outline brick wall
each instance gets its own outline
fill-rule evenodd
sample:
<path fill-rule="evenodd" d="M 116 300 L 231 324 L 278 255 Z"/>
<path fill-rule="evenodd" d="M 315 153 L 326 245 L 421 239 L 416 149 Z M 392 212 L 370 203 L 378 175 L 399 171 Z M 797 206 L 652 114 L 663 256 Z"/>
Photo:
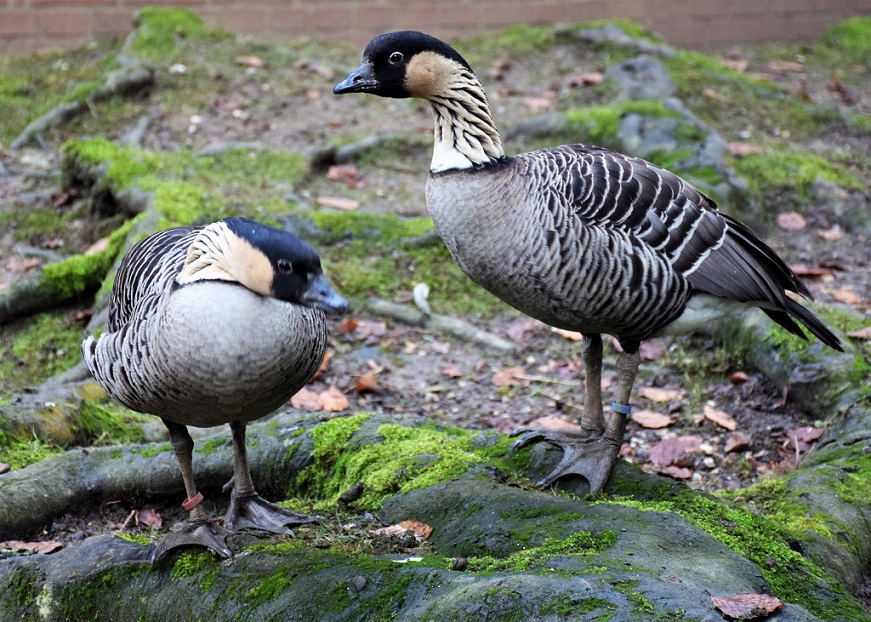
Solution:
<path fill-rule="evenodd" d="M 282 0 L 195 0 L 184 2 L 121 0 L 0 0 L 0 53 L 19 53 L 41 48 L 76 45 L 99 37 L 127 32 L 135 9 L 147 4 L 185 4 L 210 23 L 232 31 L 278 37 L 310 36 L 344 40 L 356 44 L 364 43 L 377 33 L 409 27 L 445 37 L 497 29 L 516 23 L 549 24 L 557 22 L 574 22 L 620 16 L 638 21 L 678 46 L 700 49 L 723 47 L 733 43 L 798 42 L 814 39 L 829 25 L 853 15 L 871 15 L 871 0 Z"/>

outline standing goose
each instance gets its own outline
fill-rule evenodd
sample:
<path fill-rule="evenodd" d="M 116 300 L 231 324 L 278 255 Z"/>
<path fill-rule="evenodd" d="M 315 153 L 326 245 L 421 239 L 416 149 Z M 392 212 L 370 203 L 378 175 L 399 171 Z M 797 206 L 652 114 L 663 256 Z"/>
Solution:
<path fill-rule="evenodd" d="M 433 156 L 426 188 L 427 205 L 435 226 L 459 266 L 468 277 L 515 308 L 552 326 L 582 333 L 586 396 L 579 436 L 543 431 L 526 432 L 516 446 L 543 439 L 564 448 L 560 464 L 538 484 L 547 485 L 571 472 L 587 478 L 594 493 L 605 486 L 622 443 L 631 390 L 639 367 L 639 343 L 646 338 L 687 332 L 748 307 L 758 307 L 792 333 L 805 337 L 796 319 L 828 346 L 842 351 L 841 341 L 813 314 L 786 295 L 786 290 L 811 298 L 809 290 L 777 254 L 744 225 L 718 210 L 714 202 L 681 178 L 648 162 L 601 148 L 573 144 L 506 157 L 483 88 L 466 61 L 446 43 L 420 32 L 404 31 L 378 36 L 366 46 L 361 65 L 333 90 L 337 94 L 362 92 L 392 98 L 420 98 L 430 102 L 435 119 Z M 603 413 L 600 389 L 603 333 L 615 336 L 623 349 L 617 360 L 618 394 L 606 423 Z"/>
<path fill-rule="evenodd" d="M 317 252 L 293 235 L 240 217 L 230 217 L 203 227 L 180 227 L 160 231 L 140 241 L 126 254 L 115 279 L 109 308 L 108 331 L 97 339 L 87 336 L 82 345 L 83 356 L 94 377 L 109 394 L 130 409 L 159 416 L 168 429 L 188 497 L 182 505 L 189 512 L 190 526 L 161 540 L 151 558 L 158 561 L 176 546 L 203 545 L 223 557 L 231 556 L 225 537 L 241 527 L 281 533 L 286 525 L 314 521 L 316 517 L 294 514 L 264 500 L 255 491 L 247 462 L 245 436 L 247 422 L 266 416 L 284 403 L 313 377 L 322 361 L 326 346 L 325 312 L 343 312 L 348 304 L 326 283 Z M 226 529 L 214 524 L 200 504 L 202 498 L 195 485 L 192 466 L 193 442 L 185 426 L 208 427 L 230 423 L 234 449 L 234 476 L 230 507 L 223 521 Z"/>

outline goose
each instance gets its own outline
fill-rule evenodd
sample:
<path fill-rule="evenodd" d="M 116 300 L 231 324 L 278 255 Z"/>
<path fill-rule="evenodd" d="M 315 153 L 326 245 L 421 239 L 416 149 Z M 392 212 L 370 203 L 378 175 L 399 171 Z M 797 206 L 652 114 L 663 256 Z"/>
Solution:
<path fill-rule="evenodd" d="M 568 473 L 584 476 L 594 494 L 605 486 L 616 461 L 630 410 L 629 399 L 639 365 L 639 344 L 647 338 L 685 333 L 755 306 L 789 331 L 807 339 L 796 320 L 828 346 L 842 351 L 841 340 L 807 309 L 787 295 L 787 290 L 811 300 L 810 292 L 783 260 L 745 225 L 719 210 L 712 200 L 680 177 L 651 163 L 604 148 L 572 144 L 509 156 L 504 151 L 483 87 L 466 60 L 448 44 L 421 32 L 401 31 L 378 36 L 366 45 L 360 66 L 334 87 L 334 94 L 366 93 L 389 98 L 420 98 L 430 103 L 434 118 L 434 148 L 426 189 L 426 204 L 438 232 L 458 266 L 473 281 L 518 310 L 549 325 L 581 333 L 585 396 L 578 435 L 542 430 L 522 430 L 514 447 L 545 440 L 564 449 L 560 463 L 537 484 L 546 487 Z M 621 347 L 616 363 L 617 395 L 606 420 L 601 398 L 602 334 L 614 336 Z"/>
<path fill-rule="evenodd" d="M 327 284 L 317 252 L 292 234 L 240 217 L 230 217 L 205 226 L 169 228 L 153 234 L 136 243 L 124 257 L 115 278 L 109 305 L 107 332 L 98 337 L 88 336 L 82 343 L 82 355 L 93 376 L 109 395 L 130 409 L 160 417 L 168 429 L 172 448 L 179 464 L 187 497 L 182 506 L 188 511 L 189 525 L 159 541 L 152 554 L 152 563 L 162 559 L 170 550 L 182 546 L 204 546 L 223 558 L 232 557 L 225 538 L 238 529 L 252 529 L 281 534 L 287 525 L 313 522 L 318 518 L 289 512 L 259 497 L 249 471 L 245 444 L 246 424 L 276 410 L 316 375 L 325 351 L 327 338 L 325 313 L 343 313 L 349 304 Z M 204 496 L 196 488 L 192 464 L 193 442 L 186 426 L 207 427 L 230 424 L 234 453 L 234 472 L 230 505 L 222 527 L 214 523 L 200 504 Z"/>

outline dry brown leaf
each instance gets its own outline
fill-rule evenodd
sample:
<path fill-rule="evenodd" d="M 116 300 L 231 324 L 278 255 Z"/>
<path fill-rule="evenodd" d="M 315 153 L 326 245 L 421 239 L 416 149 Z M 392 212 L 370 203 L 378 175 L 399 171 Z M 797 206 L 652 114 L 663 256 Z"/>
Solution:
<path fill-rule="evenodd" d="M 450 343 L 436 340 L 434 340 L 430 345 L 430 347 L 434 352 L 442 354 L 446 354 L 450 352 Z"/>
<path fill-rule="evenodd" d="M 566 330 L 557 328 L 552 328 L 552 332 L 553 332 L 560 336 L 573 341 L 580 341 L 583 339 L 583 335 L 579 332 Z"/>
<path fill-rule="evenodd" d="M 11 470 L 11 465 L 8 463 L 0 463 L 0 474 L 3 474 Z"/>
<path fill-rule="evenodd" d="M 293 407 L 300 410 L 310 410 L 315 411 L 320 409 L 318 394 L 306 388 L 302 388 L 301 390 L 291 397 L 290 402 Z"/>
<path fill-rule="evenodd" d="M 741 384 L 745 383 L 749 381 L 749 376 L 746 372 L 742 371 L 736 371 L 729 375 L 730 381 L 734 384 Z"/>
<path fill-rule="evenodd" d="M 552 415 L 544 415 L 529 422 L 528 427 L 531 428 L 561 431 L 574 434 L 579 434 L 582 430 L 580 425 L 570 422 L 560 417 Z"/>
<path fill-rule="evenodd" d="M 534 333 L 540 331 L 543 325 L 537 320 L 528 317 L 524 317 L 514 321 L 507 328 L 506 333 L 511 339 L 520 343 L 524 343 L 529 341 Z"/>
<path fill-rule="evenodd" d="M 406 530 L 410 530 L 415 534 L 415 538 L 420 542 L 429 538 L 433 531 L 432 527 L 421 521 L 412 519 L 399 522 L 398 525 Z"/>
<path fill-rule="evenodd" d="M 358 320 L 355 332 L 361 337 L 368 337 L 372 336 L 376 337 L 380 337 L 385 335 L 387 331 L 387 326 L 385 321 Z"/>
<path fill-rule="evenodd" d="M 871 340 L 871 324 L 859 330 L 850 332 L 847 333 L 847 336 L 855 339 L 866 340 Z"/>
<path fill-rule="evenodd" d="M 650 459 L 653 464 L 659 467 L 663 467 L 674 463 L 686 450 L 686 444 L 678 437 L 664 439 L 650 448 L 648 454 Z"/>
<path fill-rule="evenodd" d="M 819 277 L 834 276 L 833 270 L 820 267 L 813 267 L 802 264 L 790 264 L 790 267 L 796 275 L 807 277 Z"/>
<path fill-rule="evenodd" d="M 640 388 L 638 392 L 639 396 L 643 397 L 653 402 L 657 402 L 657 403 L 675 400 L 679 400 L 683 398 L 683 394 L 678 391 L 645 386 Z"/>
<path fill-rule="evenodd" d="M 649 410 L 642 409 L 632 411 L 630 418 L 643 427 L 650 429 L 658 429 L 666 427 L 676 422 L 678 417 L 665 415 Z"/>
<path fill-rule="evenodd" d="M 136 518 L 137 522 L 154 529 L 161 529 L 163 522 L 162 518 L 157 511 L 149 507 L 145 507 L 138 510 L 136 514 Z"/>
<path fill-rule="evenodd" d="M 732 142 L 727 145 L 732 156 L 739 157 L 760 153 L 762 151 L 761 147 L 753 143 L 741 142 Z"/>
<path fill-rule="evenodd" d="M 726 429 L 732 431 L 736 430 L 737 426 L 737 422 L 733 419 L 725 412 L 714 408 L 708 405 L 705 405 L 703 410 L 705 418 Z"/>
<path fill-rule="evenodd" d="M 713 100 L 721 102 L 727 102 L 728 98 L 724 95 L 720 93 L 712 88 L 707 87 L 703 89 L 703 95 Z"/>
<path fill-rule="evenodd" d="M 451 378 L 458 378 L 463 376 L 462 372 L 457 365 L 448 365 L 443 367 L 441 371 L 442 375 Z"/>
<path fill-rule="evenodd" d="M 665 352 L 668 348 L 669 344 L 669 340 L 659 339 L 650 339 L 642 342 L 639 347 L 639 354 L 641 359 L 647 361 L 651 361 L 659 359 Z"/>
<path fill-rule="evenodd" d="M 329 362 L 333 356 L 333 352 L 330 350 L 325 350 L 321 363 L 318 369 L 313 378 L 318 378 L 323 372 L 326 368 Z"/>
<path fill-rule="evenodd" d="M 841 240 L 844 236 L 844 230 L 837 224 L 832 227 L 828 229 L 823 229 L 818 231 L 817 234 L 821 239 L 828 241 L 835 242 Z"/>
<path fill-rule="evenodd" d="M 330 412 L 336 412 L 348 409 L 350 405 L 348 398 L 335 386 L 333 385 L 326 390 L 318 394 L 318 403 L 321 409 Z"/>
<path fill-rule="evenodd" d="M 353 211 L 359 208 L 360 204 L 359 201 L 352 199 L 342 197 L 328 196 L 319 196 L 316 200 L 316 204 L 326 207 L 328 207 L 345 211 Z"/>
<path fill-rule="evenodd" d="M 825 428 L 819 428 L 808 426 L 804 426 L 788 431 L 787 435 L 793 442 L 798 441 L 806 443 L 810 443 L 819 439 L 825 432 Z"/>
<path fill-rule="evenodd" d="M 337 329 L 340 333 L 347 334 L 354 332 L 358 326 L 358 321 L 353 317 L 348 317 L 341 322 L 337 327 Z"/>
<path fill-rule="evenodd" d="M 13 257 L 6 263 L 6 270 L 11 273 L 15 273 L 20 274 L 28 272 L 40 266 L 41 262 L 38 258 L 19 259 L 18 257 Z"/>
<path fill-rule="evenodd" d="M 851 305 L 858 305 L 861 301 L 860 297 L 855 292 L 852 285 L 849 285 L 830 292 L 833 298 L 840 303 Z"/>
<path fill-rule="evenodd" d="M 711 595 L 711 599 L 714 605 L 727 617 L 746 620 L 761 617 L 766 617 L 775 611 L 783 608 L 783 602 L 778 599 L 767 594 L 741 594 L 731 597 L 719 597 Z"/>
<path fill-rule="evenodd" d="M 805 70 L 805 65 L 792 61 L 772 60 L 767 65 L 767 70 L 773 73 L 781 74 L 788 73 L 803 73 Z"/>
<path fill-rule="evenodd" d="M 742 450 L 748 448 L 752 442 L 752 437 L 748 434 L 744 432 L 735 432 L 730 435 L 726 441 L 724 449 L 727 453 L 729 452 Z"/>
<path fill-rule="evenodd" d="M 352 183 L 358 180 L 358 170 L 356 166 L 352 164 L 337 164 L 330 166 L 327 172 L 327 179 L 334 181 L 339 181 L 348 184 Z"/>
<path fill-rule="evenodd" d="M 725 58 L 721 58 L 720 63 L 722 66 L 733 70 L 741 73 L 745 72 L 748 66 L 748 61 L 743 59 Z"/>
<path fill-rule="evenodd" d="M 776 223 L 778 227 L 785 231 L 798 231 L 804 229 L 806 225 L 806 219 L 800 214 L 793 211 L 783 212 L 776 215 Z"/>
<path fill-rule="evenodd" d="M 495 386 L 505 386 L 527 382 L 526 373 L 523 368 L 514 366 L 516 367 L 503 368 L 494 373 L 494 375 L 491 381 Z"/>
<path fill-rule="evenodd" d="M 358 377 L 355 387 L 355 390 L 358 394 L 366 392 L 374 391 L 378 385 L 377 376 L 373 371 L 369 371 Z"/>
<path fill-rule="evenodd" d="M 0 542 L 0 549 L 21 550 L 29 551 L 33 553 L 42 554 L 49 554 L 63 548 L 63 544 L 56 541 L 43 541 L 29 542 L 14 540 Z"/>
<path fill-rule="evenodd" d="M 235 62 L 238 65 L 254 68 L 259 68 L 263 66 L 264 62 L 260 57 L 253 55 L 244 55 L 236 58 Z"/>
<path fill-rule="evenodd" d="M 604 73 L 597 71 L 571 75 L 565 78 L 564 85 L 569 88 L 573 88 L 585 85 L 596 85 L 601 83 L 604 79 Z"/>
<path fill-rule="evenodd" d="M 692 472 L 689 468 L 670 465 L 659 469 L 658 472 L 676 479 L 688 479 L 692 476 Z"/>

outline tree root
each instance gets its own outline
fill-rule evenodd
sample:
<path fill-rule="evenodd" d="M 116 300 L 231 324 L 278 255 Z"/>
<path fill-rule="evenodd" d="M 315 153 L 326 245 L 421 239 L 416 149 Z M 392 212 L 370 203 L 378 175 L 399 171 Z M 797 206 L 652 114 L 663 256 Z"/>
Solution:
<path fill-rule="evenodd" d="M 103 86 L 82 99 L 59 104 L 45 114 L 31 122 L 11 144 L 11 149 L 20 149 L 35 141 L 39 141 L 43 132 L 61 127 L 77 116 L 92 110 L 93 105 L 117 95 L 124 96 L 131 96 L 151 88 L 155 81 L 154 69 L 141 60 L 119 57 L 121 68 L 106 73 Z"/>

